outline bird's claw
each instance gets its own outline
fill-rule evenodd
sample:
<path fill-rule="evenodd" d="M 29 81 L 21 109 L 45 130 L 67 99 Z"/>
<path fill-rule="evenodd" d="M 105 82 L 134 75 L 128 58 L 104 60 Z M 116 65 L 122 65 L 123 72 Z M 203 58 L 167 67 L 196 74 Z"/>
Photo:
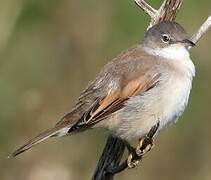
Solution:
<path fill-rule="evenodd" d="M 136 167 L 141 159 L 134 159 L 133 154 L 130 154 L 128 157 L 127 162 L 128 168 L 131 169 Z"/>
<path fill-rule="evenodd" d="M 140 138 L 139 143 L 136 149 L 136 155 L 139 156 L 139 157 L 144 155 L 151 150 L 154 146 L 154 140 L 152 137 L 151 139 L 147 137 L 141 139 Z M 148 143 L 144 145 L 143 143 L 144 141 Z"/>
<path fill-rule="evenodd" d="M 128 156 L 127 163 L 129 169 L 134 168 L 136 167 L 141 160 L 142 157 L 154 147 L 154 142 L 153 138 L 148 138 L 146 135 L 146 137 L 139 140 L 139 143 L 137 147 L 135 148 L 137 149 L 130 147 L 130 155 Z"/>

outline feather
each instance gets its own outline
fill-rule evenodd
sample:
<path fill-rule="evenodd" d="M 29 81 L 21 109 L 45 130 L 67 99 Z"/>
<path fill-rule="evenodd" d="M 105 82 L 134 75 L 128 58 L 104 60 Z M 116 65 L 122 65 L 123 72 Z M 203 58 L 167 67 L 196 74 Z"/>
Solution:
<path fill-rule="evenodd" d="M 27 150 L 28 150 L 37 144 L 38 144 L 50 137 L 55 135 L 61 131 L 65 128 L 66 128 L 68 127 L 63 127 L 57 126 L 51 129 L 49 129 L 41 133 L 37 136 L 30 140 L 25 144 L 19 148 L 10 155 L 7 157 L 11 158 L 9 157 L 14 157 L 26 151 Z"/>

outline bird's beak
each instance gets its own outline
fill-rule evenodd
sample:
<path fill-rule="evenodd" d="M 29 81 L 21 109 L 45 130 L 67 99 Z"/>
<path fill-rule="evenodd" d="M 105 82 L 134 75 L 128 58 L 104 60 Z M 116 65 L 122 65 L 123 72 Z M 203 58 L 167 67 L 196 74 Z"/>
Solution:
<path fill-rule="evenodd" d="M 191 46 L 191 47 L 195 46 L 195 43 L 188 39 L 184 39 L 184 40 L 178 42 L 182 43 L 187 47 Z"/>

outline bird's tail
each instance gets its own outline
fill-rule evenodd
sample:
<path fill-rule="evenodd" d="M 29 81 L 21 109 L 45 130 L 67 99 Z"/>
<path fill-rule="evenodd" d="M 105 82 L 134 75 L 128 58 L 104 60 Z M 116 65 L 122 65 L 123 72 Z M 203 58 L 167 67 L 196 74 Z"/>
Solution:
<path fill-rule="evenodd" d="M 69 128 L 62 126 L 64 127 L 58 126 L 53 127 L 55 128 L 49 129 L 41 133 L 37 136 L 30 140 L 25 144 L 19 148 L 10 155 L 7 157 L 14 157 L 20 154 L 29 149 L 35 145 L 38 144 L 43 141 L 50 137 L 55 136 L 61 136 L 58 134 L 65 135 L 65 132 L 67 132 Z"/>

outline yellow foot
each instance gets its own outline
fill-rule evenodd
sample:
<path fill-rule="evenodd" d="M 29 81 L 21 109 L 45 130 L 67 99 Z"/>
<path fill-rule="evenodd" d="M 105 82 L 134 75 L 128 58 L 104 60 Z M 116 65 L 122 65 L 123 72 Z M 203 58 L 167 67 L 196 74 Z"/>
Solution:
<path fill-rule="evenodd" d="M 136 167 L 141 159 L 137 160 L 139 159 L 133 159 L 133 154 L 130 154 L 128 157 L 127 162 L 128 168 L 131 169 Z"/>
<path fill-rule="evenodd" d="M 136 148 L 136 152 L 137 156 L 142 156 L 151 150 L 154 146 L 154 142 L 153 138 L 151 139 L 147 136 L 145 137 L 140 139 L 139 142 L 138 146 Z"/>

